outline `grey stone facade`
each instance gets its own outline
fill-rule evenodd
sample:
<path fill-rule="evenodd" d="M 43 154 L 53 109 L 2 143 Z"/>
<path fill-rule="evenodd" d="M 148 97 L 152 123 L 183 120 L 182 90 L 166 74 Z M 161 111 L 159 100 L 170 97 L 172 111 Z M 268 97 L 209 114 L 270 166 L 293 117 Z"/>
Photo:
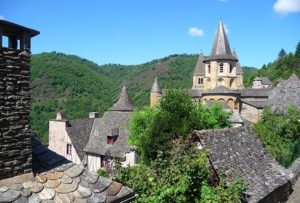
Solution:
<path fill-rule="evenodd" d="M 30 57 L 30 53 L 26 51 L 22 51 L 8 48 L 1 48 L 0 55 L 0 78 L 1 76 L 0 85 L 0 179 L 6 178 L 25 173 L 31 172 L 31 162 L 32 158 L 31 153 L 31 148 L 29 124 L 30 108 L 30 93 L 29 82 L 30 72 L 29 67 Z"/>

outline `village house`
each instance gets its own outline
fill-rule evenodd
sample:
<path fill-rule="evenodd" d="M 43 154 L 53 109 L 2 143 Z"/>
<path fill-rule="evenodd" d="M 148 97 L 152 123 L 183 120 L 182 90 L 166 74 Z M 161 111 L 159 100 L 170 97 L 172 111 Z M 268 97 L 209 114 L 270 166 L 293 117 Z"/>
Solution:
<path fill-rule="evenodd" d="M 233 126 L 237 127 L 243 125 L 243 121 L 257 122 L 259 120 L 262 110 L 267 104 L 269 94 L 271 90 L 271 82 L 267 77 L 257 78 L 253 82 L 253 88 L 245 88 L 243 82 L 243 71 L 239 62 L 236 51 L 231 52 L 229 42 L 224 27 L 223 22 L 220 20 L 218 28 L 210 55 L 206 57 L 201 52 L 200 54 L 193 73 L 192 78 L 193 85 L 189 92 L 194 101 L 201 101 L 209 105 L 214 102 L 218 102 L 226 109 L 230 109 L 233 113 L 231 118 Z M 154 81 L 150 96 L 150 106 L 156 106 L 164 91 L 160 89 L 156 78 Z"/>
<path fill-rule="evenodd" d="M 131 118 L 131 114 L 133 110 L 133 102 L 129 95 L 126 87 L 124 85 L 119 96 L 111 107 L 99 119 L 98 112 L 93 112 L 89 113 L 89 118 L 78 119 L 74 120 L 66 120 L 61 113 L 57 113 L 56 119 L 49 121 L 49 148 L 69 160 L 78 164 L 82 163 L 87 164 L 89 170 L 96 171 L 101 168 L 106 168 L 112 159 L 117 159 L 124 166 L 137 164 L 137 155 L 134 148 L 129 148 L 128 141 L 129 132 L 127 126 Z"/>
<path fill-rule="evenodd" d="M 63 157 L 44 146 L 36 139 L 30 128 L 30 103 L 31 99 L 30 88 L 30 44 L 31 38 L 39 34 L 39 32 L 4 20 L 0 20 L 0 116 L 0 202 L 10 203 L 27 202 L 31 203 L 48 202 L 88 202 L 92 203 L 109 202 L 128 202 L 136 197 L 133 190 L 115 181 L 98 175 L 97 173 L 88 171 L 83 165 L 74 164 Z M 8 47 L 3 47 L 2 42 L 2 36 L 8 37 Z"/>

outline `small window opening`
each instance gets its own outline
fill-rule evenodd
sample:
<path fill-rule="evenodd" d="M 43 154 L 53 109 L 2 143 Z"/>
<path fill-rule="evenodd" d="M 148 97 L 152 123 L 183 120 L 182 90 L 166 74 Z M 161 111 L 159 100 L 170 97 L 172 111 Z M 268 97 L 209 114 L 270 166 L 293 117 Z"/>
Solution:
<path fill-rule="evenodd" d="M 72 153 L 72 144 L 67 144 L 66 151 L 67 155 L 71 155 Z"/>

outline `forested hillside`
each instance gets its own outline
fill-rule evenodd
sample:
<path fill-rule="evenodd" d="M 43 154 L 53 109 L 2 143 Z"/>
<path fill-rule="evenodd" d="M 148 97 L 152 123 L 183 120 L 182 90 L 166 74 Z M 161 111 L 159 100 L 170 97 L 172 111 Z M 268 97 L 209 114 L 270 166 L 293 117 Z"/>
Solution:
<path fill-rule="evenodd" d="M 98 65 L 92 62 L 74 55 L 69 55 L 53 52 L 33 55 L 31 63 L 31 79 L 32 97 L 31 124 L 32 128 L 44 143 L 48 143 L 48 120 L 55 118 L 56 111 L 63 111 L 68 119 L 82 118 L 88 116 L 88 112 L 97 111 L 101 114 L 109 107 L 117 96 L 123 84 L 126 84 L 133 99 L 136 109 L 149 104 L 149 93 L 155 76 L 157 76 L 161 86 L 165 88 L 190 88 L 192 84 L 191 76 L 197 60 L 198 55 L 173 55 L 139 65 L 128 66 L 116 64 Z M 245 79 L 245 84 L 249 84 L 257 74 L 257 69 L 244 67 Z"/>
<path fill-rule="evenodd" d="M 280 80 L 287 79 L 291 76 L 292 73 L 295 73 L 299 78 L 300 76 L 300 41 L 296 47 L 295 53 L 289 53 L 287 54 L 284 49 L 280 50 L 279 55 L 278 53 L 278 58 L 273 62 L 263 66 L 259 71 L 259 75 L 262 76 L 267 76 L 272 81 L 274 85 L 278 83 Z"/>

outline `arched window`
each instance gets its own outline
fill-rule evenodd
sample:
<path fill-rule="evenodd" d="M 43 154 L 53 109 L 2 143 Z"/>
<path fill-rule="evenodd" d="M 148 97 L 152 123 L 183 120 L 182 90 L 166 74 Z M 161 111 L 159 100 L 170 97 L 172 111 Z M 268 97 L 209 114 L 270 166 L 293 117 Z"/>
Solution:
<path fill-rule="evenodd" d="M 223 63 L 220 63 L 219 66 L 219 72 L 221 73 L 225 72 L 224 71 Z"/>
<path fill-rule="evenodd" d="M 230 65 L 230 73 L 232 73 L 234 68 L 231 63 Z"/>
<path fill-rule="evenodd" d="M 203 78 L 198 78 L 198 84 L 203 84 Z"/>
<path fill-rule="evenodd" d="M 235 79 L 234 81 L 233 77 L 230 81 L 230 87 L 233 88 L 234 84 Z"/>
<path fill-rule="evenodd" d="M 218 80 L 218 86 L 225 86 L 225 82 L 224 79 L 220 78 Z"/>

